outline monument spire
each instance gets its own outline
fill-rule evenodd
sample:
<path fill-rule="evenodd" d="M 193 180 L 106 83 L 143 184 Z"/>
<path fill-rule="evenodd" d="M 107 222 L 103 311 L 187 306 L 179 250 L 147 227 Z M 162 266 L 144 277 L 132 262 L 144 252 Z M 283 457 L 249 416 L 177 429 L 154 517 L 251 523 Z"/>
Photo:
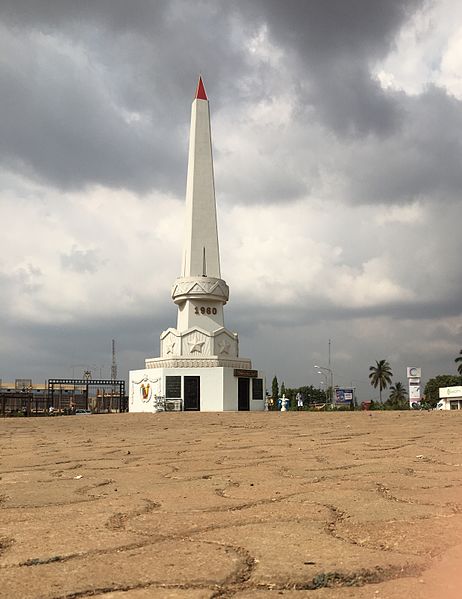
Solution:
<path fill-rule="evenodd" d="M 200 76 L 192 105 L 186 194 L 186 219 L 182 274 L 175 282 L 172 291 L 172 298 L 179 308 L 177 327 L 178 331 L 186 331 L 195 326 L 200 326 L 202 330 L 212 333 L 224 327 L 223 305 L 228 301 L 229 290 L 225 281 L 221 279 L 217 223 L 209 108 L 209 104 L 202 79 Z"/>
<path fill-rule="evenodd" d="M 196 92 L 195 98 L 198 99 L 204 100 L 208 100 L 202 79 L 200 75 L 197 87 Z"/>
<path fill-rule="evenodd" d="M 213 166 L 211 139 L 209 104 L 202 79 L 200 76 L 192 106 L 186 196 L 186 229 L 182 275 L 183 277 L 198 276 L 206 276 L 220 278 L 220 266 Z"/>
<path fill-rule="evenodd" d="M 209 103 L 203 82 L 200 76 L 192 104 L 186 197 L 186 221 L 182 272 L 172 285 L 171 296 L 178 308 L 176 328 L 169 327 L 160 334 L 160 357 L 145 359 L 145 370 L 130 372 L 130 411 L 156 411 L 167 408 L 171 401 L 186 411 L 262 410 L 264 406 L 264 380 L 258 371 L 252 369 L 251 359 L 240 357 L 238 334 L 225 328 L 224 307 L 229 297 L 229 288 L 225 281 L 221 278 L 210 124 Z M 165 404 L 157 403 L 160 397 L 165 397 Z"/>

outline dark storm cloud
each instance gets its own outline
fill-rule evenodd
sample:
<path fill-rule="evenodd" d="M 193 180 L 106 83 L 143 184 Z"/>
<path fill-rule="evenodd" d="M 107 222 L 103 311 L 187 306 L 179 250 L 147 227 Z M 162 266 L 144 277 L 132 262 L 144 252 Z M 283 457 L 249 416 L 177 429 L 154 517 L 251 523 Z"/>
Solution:
<path fill-rule="evenodd" d="M 335 61 L 340 56 L 348 56 L 366 62 L 376 59 L 388 51 L 396 33 L 405 20 L 424 4 L 424 0 L 389 0 L 385 3 L 381 0 L 325 0 L 321 2 L 314 0 L 286 0 L 282 3 L 278 0 L 255 0 L 249 5 L 253 6 L 254 14 L 261 11 L 274 34 L 286 44 L 291 45 L 307 60 L 311 62 Z"/>
<path fill-rule="evenodd" d="M 441 317 L 442 313 L 447 317 L 456 317 L 460 315 L 462 302 L 462 290 L 458 290 L 453 297 L 423 298 L 419 301 L 398 301 L 379 303 L 373 306 L 351 307 L 327 301 L 319 302 L 308 297 L 303 307 L 291 306 L 290 311 L 284 312 L 280 308 L 271 305 L 259 306 L 257 319 L 255 315 L 255 304 L 249 304 L 243 299 L 229 308 L 227 314 L 227 324 L 232 330 L 245 331 L 247 335 L 255 335 L 261 326 L 291 327 L 310 326 L 320 322 L 334 323 L 338 321 L 346 321 L 386 317 L 399 322 L 403 320 L 420 321 Z"/>
<path fill-rule="evenodd" d="M 63 0 L 2 0 L 0 7 L 0 19 L 10 26 L 19 30 L 27 29 L 41 32 L 46 35 L 53 35 L 58 32 L 77 39 L 85 38 L 90 31 L 96 42 L 99 35 L 108 32 L 118 35 L 130 34 L 143 35 L 151 37 L 161 33 L 165 25 L 165 21 L 171 13 L 175 2 L 142 0 L 131 0 L 129 3 L 123 0 Z"/>
<path fill-rule="evenodd" d="M 276 72 L 265 61 L 251 64 L 244 42 L 266 25 L 272 42 L 283 49 L 295 106 L 293 130 L 306 130 L 306 145 L 311 145 L 310 126 L 314 119 L 340 135 L 396 139 L 392 155 L 378 138 L 364 156 L 354 149 L 349 154 L 357 160 L 353 170 L 345 152 L 335 167 L 348 169 L 348 195 L 352 201 L 385 201 L 411 197 L 427 184 L 458 182 L 460 147 L 455 143 L 456 154 L 449 154 L 444 132 L 450 133 L 458 106 L 446 113 L 447 98 L 442 94 L 422 100 L 382 89 L 370 72 L 376 61 L 387 55 L 402 24 L 425 3 L 421 0 L 364 0 L 288 1 L 264 0 L 224 2 L 203 1 L 198 6 L 185 0 L 166 2 L 107 0 L 73 2 L 69 0 L 3 0 L 0 5 L 0 19 L 6 36 L 2 46 L 10 60 L 0 62 L 0 159 L 6 168 L 65 189 L 77 189 L 93 184 L 132 189 L 141 193 L 155 188 L 183 195 L 185 183 L 189 107 L 184 98 L 191 98 L 199 71 L 204 74 L 215 114 L 233 98 L 238 102 L 254 103 L 278 93 Z M 239 194 L 248 201 L 292 199 L 312 188 L 312 177 L 295 173 L 291 166 L 264 190 L 253 182 L 269 180 L 268 173 L 257 166 Z M 425 138 L 421 128 L 423 122 L 433 123 L 441 117 L 442 125 Z M 310 167 L 304 166 L 304 172 L 317 172 L 324 158 L 321 153 Z"/>
<path fill-rule="evenodd" d="M 388 54 L 402 26 L 424 5 L 424 0 L 29 0 L 0 0 L 0 169 L 8 170 L 2 198 L 13 198 L 3 214 L 20 214 L 20 235 L 3 254 L 0 274 L 2 319 L 0 357 L 2 378 L 70 376 L 72 365 L 89 363 L 109 374 L 111 339 L 115 338 L 121 377 L 131 368 L 143 368 L 144 357 L 159 355 L 159 333 L 176 322 L 176 307 L 170 300 L 161 265 L 172 252 L 171 236 L 180 244 L 181 226 L 168 222 L 156 230 L 157 214 L 140 212 L 141 227 L 132 218 L 132 236 L 120 236 L 125 214 L 90 236 L 84 219 L 104 219 L 112 209 L 110 202 L 97 206 L 101 196 L 114 197 L 105 189 L 94 192 L 92 210 L 77 211 L 78 203 L 60 204 L 57 191 L 30 184 L 30 178 L 64 190 L 79 190 L 93 184 L 142 192 L 158 190 L 184 195 L 190 100 L 201 71 L 211 100 L 216 147 L 217 189 L 231 204 L 260 202 L 268 215 L 282 202 L 304 197 L 319 208 L 308 211 L 302 238 L 316 237 L 318 227 L 327 246 L 338 243 L 344 250 L 336 258 L 292 240 L 296 227 L 278 242 L 288 261 L 299 261 L 304 254 L 325 267 L 309 286 L 276 270 L 267 247 L 286 218 L 256 222 L 251 237 L 265 227 L 263 243 L 250 249 L 241 266 L 254 262 L 253 252 L 268 256 L 263 275 L 281 282 L 261 299 L 247 292 L 263 273 L 238 268 L 240 291 L 226 308 L 226 325 L 240 333 L 242 354 L 253 356 L 257 367 L 273 364 L 292 377 L 291 384 L 314 382 L 305 371 L 331 337 L 352 354 L 351 377 L 367 371 L 372 356 L 382 358 L 410 342 L 402 320 L 410 320 L 412 347 L 401 365 L 415 363 L 419 351 L 428 353 L 429 368 L 446 368 L 449 323 L 443 319 L 460 315 L 460 237 L 457 231 L 461 183 L 461 102 L 434 86 L 414 95 L 382 88 L 372 73 Z M 357 304 L 348 304 L 349 278 L 334 302 L 326 292 L 342 273 L 342 266 L 368 283 L 367 263 L 381 254 L 389 257 L 389 278 L 399 291 L 383 298 L 360 291 Z M 343 204 L 398 204 L 415 199 L 417 219 L 375 222 L 379 210 Z M 147 235 L 165 236 L 165 250 L 129 253 L 129 246 L 143 247 Z M 77 296 L 60 307 L 62 284 L 71 277 Z M 450 215 L 439 221 L 427 206 L 438 203 Z M 244 210 L 233 234 L 236 250 L 243 239 L 239 226 L 248 216 Z M 153 296 L 135 292 L 148 281 L 158 281 Z M 437 337 L 424 321 L 434 318 L 443 323 Z M 432 342 L 441 343 L 440 362 L 431 354 Z M 53 244 L 53 225 L 61 223 L 62 233 Z M 36 232 L 36 242 L 26 251 L 24 240 Z M 48 252 L 41 253 L 41 239 L 50 237 Z M 283 304 L 278 291 L 293 285 Z M 123 243 L 111 254 L 109 248 L 118 236 Z M 115 293 L 113 264 L 117 264 L 116 285 L 124 289 Z M 128 210 L 138 211 L 137 199 L 128 203 Z M 92 252 L 94 238 L 102 254 Z"/>
<path fill-rule="evenodd" d="M 10 338 L 21 347 L 21 361 L 4 342 L 0 355 L 4 380 L 20 377 L 33 377 L 36 382 L 42 378 L 80 376 L 79 365 L 91 367 L 96 378 L 101 368 L 103 377 L 110 377 L 111 351 L 111 339 L 116 338 L 117 359 L 121 378 L 125 378 L 128 370 L 142 368 L 146 357 L 156 357 L 159 352 L 159 334 L 169 326 L 174 326 L 176 318 L 176 308 L 166 299 L 163 308 L 154 315 L 150 309 L 143 310 L 135 316 L 114 317 L 109 313 L 104 317 L 87 317 L 58 325 L 11 321 L 5 322 L 2 331 L 5 341 Z M 331 331 L 355 319 L 363 319 L 388 316 L 399 321 L 406 319 L 417 321 L 440 316 L 442 311 L 448 315 L 457 315 L 460 311 L 462 296 L 447 302 L 423 302 L 420 306 L 400 304 L 362 309 L 343 309 L 333 305 L 307 303 L 303 308 L 291 308 L 289 313 L 266 306 L 258 306 L 258 317 L 255 316 L 255 305 L 246 304 L 244 299 L 234 302 L 227 308 L 226 323 L 229 329 L 240 331 L 242 355 L 247 355 L 250 346 L 257 344 L 253 352 L 257 354 L 260 362 L 268 348 L 258 346 L 258 339 L 264 338 L 264 331 L 270 329 L 279 334 L 283 329 L 295 331 L 305 326 L 311 327 L 324 325 Z M 277 362 L 283 364 L 290 338 L 281 337 L 279 341 L 285 349 L 278 354 Z"/>
<path fill-rule="evenodd" d="M 184 189 L 189 109 L 184 99 L 192 98 L 198 75 L 201 71 L 215 83 L 217 100 L 222 71 L 233 72 L 243 70 L 240 46 L 230 42 L 230 22 L 213 4 L 204 3 L 200 12 L 186 2 L 153 3 L 148 1 L 124 2 L 13 2 L 6 0 L 0 5 L 0 19 L 4 27 L 4 50 L 9 51 L 10 61 L 0 61 L 0 80 L 2 115 L 0 130 L 0 156 L 6 167 L 52 183 L 61 188 L 77 188 L 94 183 L 143 191 L 155 187 L 182 193 Z"/>
<path fill-rule="evenodd" d="M 77 188 L 84 184 L 99 183 L 122 187 L 129 184 L 138 189 L 144 189 L 155 177 L 159 186 L 165 183 L 163 175 L 169 164 L 175 161 L 174 155 L 169 156 L 169 143 L 160 145 L 165 136 L 150 126 L 143 129 L 137 124 L 127 124 L 111 103 L 110 98 L 82 78 L 80 73 L 66 60 L 59 60 L 43 69 L 17 57 L 16 68 L 5 68 L 0 71 L 0 82 L 3 114 L 0 123 L 0 155 L 4 164 L 9 168 L 52 183 L 61 188 Z"/>
<path fill-rule="evenodd" d="M 154 317 L 151 312 L 143 312 L 135 316 L 126 316 L 122 319 L 109 314 L 105 317 L 78 319 L 71 323 L 58 325 L 27 322 L 6 322 L 2 328 L 3 343 L 0 352 L 3 380 L 10 380 L 16 377 L 33 377 L 35 382 L 51 377 L 81 376 L 80 365 L 89 366 L 93 371 L 93 378 L 99 377 L 101 368 L 103 377 L 110 378 L 111 352 L 111 341 L 115 337 L 118 366 L 120 378 L 125 378 L 129 369 L 143 368 L 145 357 L 153 357 L 159 354 L 159 333 L 166 328 L 166 323 L 174 324 L 176 316 L 174 308 L 167 305 L 165 309 Z M 20 347 L 20 360 L 12 347 Z"/>
<path fill-rule="evenodd" d="M 307 1 L 291 0 L 257 0 L 249 5 L 255 15 L 262 14 L 275 41 L 287 49 L 291 49 L 298 63 L 297 69 L 300 80 L 300 101 L 315 106 L 318 113 L 327 125 L 341 134 L 365 134 L 371 132 L 382 134 L 392 131 L 400 122 L 400 108 L 393 97 L 382 90 L 371 74 L 371 69 L 377 60 L 385 56 L 390 49 L 400 28 L 413 13 L 424 4 L 424 0 L 348 0 Z"/>
<path fill-rule="evenodd" d="M 111 340 L 115 338 L 119 377 L 126 380 L 128 370 L 142 368 L 146 357 L 156 356 L 159 352 L 159 334 L 165 327 L 165 322 L 174 322 L 174 316 L 167 309 L 154 318 L 149 314 L 144 313 L 135 317 L 115 318 L 82 319 L 70 324 L 58 325 L 11 321 L 2 323 L 2 345 L 0 349 L 0 380 L 11 381 L 17 378 L 33 378 L 34 382 L 39 383 L 48 378 L 58 377 L 83 376 L 83 370 L 89 367 L 95 379 L 101 375 L 105 378 L 110 378 L 111 354 Z"/>
<path fill-rule="evenodd" d="M 411 201 L 416 198 L 425 197 L 433 197 L 443 202 L 460 200 L 460 190 L 462 186 L 462 143 L 459 133 L 462 128 L 462 102 L 435 86 L 429 86 L 424 93 L 414 96 L 407 96 L 403 93 L 395 94 L 404 115 L 401 130 L 381 144 L 371 144 L 367 142 L 354 148 L 339 161 L 345 161 L 343 168 L 349 173 L 348 194 L 352 201 L 364 203 Z"/>
<path fill-rule="evenodd" d="M 338 135 L 357 138 L 354 145 L 340 148 L 334 170 L 342 171 L 347 183 L 346 198 L 353 202 L 374 203 L 413 201 L 416 197 L 437 195 L 445 200 L 458 199 L 462 182 L 462 147 L 458 133 L 462 124 L 462 103 L 437 86 L 429 86 L 423 93 L 412 96 L 381 87 L 372 72 L 377 61 L 385 57 L 393 47 L 397 34 L 409 18 L 428 3 L 423 0 L 393 0 L 385 3 L 380 0 L 330 0 L 326 2 L 288 0 L 283 3 L 273 0 L 257 0 L 248 7 L 256 19 L 264 19 L 269 28 L 270 36 L 295 59 L 294 75 L 299 77 L 298 94 L 298 120 L 307 127 L 307 144 L 313 115 Z"/>

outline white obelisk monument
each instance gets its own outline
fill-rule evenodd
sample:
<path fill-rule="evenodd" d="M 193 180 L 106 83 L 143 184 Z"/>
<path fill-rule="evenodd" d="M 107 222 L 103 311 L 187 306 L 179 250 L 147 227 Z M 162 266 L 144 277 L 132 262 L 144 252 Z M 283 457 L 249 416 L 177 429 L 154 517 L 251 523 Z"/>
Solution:
<path fill-rule="evenodd" d="M 202 80 L 200 77 L 192 107 L 186 197 L 186 221 L 182 275 L 173 283 L 172 298 L 178 308 L 177 328 L 169 328 L 160 335 L 160 357 L 145 359 L 145 369 L 130 372 L 129 393 L 129 410 L 135 412 L 153 412 L 163 407 L 196 411 L 264 410 L 264 377 L 253 368 L 249 359 L 239 357 L 238 334 L 225 329 L 223 309 L 229 298 L 229 288 L 221 277 L 211 139 L 209 104 Z"/>

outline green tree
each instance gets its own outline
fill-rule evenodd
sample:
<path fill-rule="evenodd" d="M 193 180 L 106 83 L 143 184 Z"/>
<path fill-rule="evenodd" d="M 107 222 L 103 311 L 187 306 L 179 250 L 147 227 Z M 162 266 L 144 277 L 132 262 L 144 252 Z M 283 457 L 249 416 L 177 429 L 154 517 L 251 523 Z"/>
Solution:
<path fill-rule="evenodd" d="M 281 396 L 284 395 L 286 395 L 286 391 L 285 384 L 283 381 L 281 385 L 280 392 Z"/>
<path fill-rule="evenodd" d="M 302 395 L 305 407 L 308 407 L 313 404 L 318 404 L 325 403 L 325 392 L 322 390 L 314 387 L 311 385 L 309 386 L 304 386 L 297 388 L 286 388 L 286 397 L 289 397 L 291 400 L 291 408 L 296 409 L 296 402 L 295 398 L 298 392 Z"/>
<path fill-rule="evenodd" d="M 277 402 L 279 395 L 279 387 L 278 383 L 277 376 L 275 375 L 272 381 L 272 391 L 273 405 L 273 409 L 277 409 Z"/>
<path fill-rule="evenodd" d="M 457 370 L 460 375 L 462 375 L 462 348 L 459 353 L 460 355 L 454 359 L 457 365 Z"/>
<path fill-rule="evenodd" d="M 324 403 L 325 399 L 325 394 L 323 390 L 318 388 L 313 387 L 313 385 L 306 387 L 301 387 L 299 390 L 301 394 L 305 397 L 308 404 Z"/>
<path fill-rule="evenodd" d="M 386 388 L 391 382 L 393 374 L 392 375 L 391 367 L 387 360 L 376 361 L 376 365 L 369 368 L 370 372 L 369 377 L 372 386 L 375 388 L 379 387 L 379 397 L 381 403 L 382 401 L 382 390 Z"/>
<path fill-rule="evenodd" d="M 385 404 L 383 404 L 383 403 L 371 400 L 370 403 L 370 407 L 369 409 L 373 411 L 381 411 L 385 409 Z"/>
<path fill-rule="evenodd" d="M 457 386 L 462 385 L 462 376 L 458 376 L 446 374 L 442 375 L 439 375 L 429 380 L 425 386 L 424 393 L 425 397 L 425 401 L 430 407 L 435 408 L 439 400 L 439 388 L 444 387 Z"/>
<path fill-rule="evenodd" d="M 398 382 L 390 387 L 390 392 L 389 399 L 385 402 L 387 406 L 393 409 L 404 409 L 408 407 L 407 402 L 407 397 L 408 393 L 402 382 Z"/>

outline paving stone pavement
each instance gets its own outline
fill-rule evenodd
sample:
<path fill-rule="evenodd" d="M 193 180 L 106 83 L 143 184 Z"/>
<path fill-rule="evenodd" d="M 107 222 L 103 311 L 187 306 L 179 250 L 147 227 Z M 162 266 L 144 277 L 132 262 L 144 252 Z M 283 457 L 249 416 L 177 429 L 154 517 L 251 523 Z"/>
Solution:
<path fill-rule="evenodd" d="M 46 599 L 92 597 L 119 599 L 170 598 L 174 599 L 262 598 L 313 599 L 459 599 L 462 595 L 462 577 L 459 566 L 462 556 L 462 414 L 452 412 L 250 413 L 220 413 L 118 414 L 0 420 L 0 598 Z"/>

